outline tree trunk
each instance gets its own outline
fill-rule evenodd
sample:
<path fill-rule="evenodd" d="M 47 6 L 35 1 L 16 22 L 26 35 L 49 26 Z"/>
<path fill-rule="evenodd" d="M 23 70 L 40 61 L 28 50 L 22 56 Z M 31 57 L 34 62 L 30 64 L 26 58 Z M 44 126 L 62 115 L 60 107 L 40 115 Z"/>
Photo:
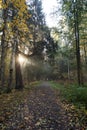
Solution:
<path fill-rule="evenodd" d="M 15 44 L 13 44 L 11 52 L 10 60 L 9 73 L 8 88 L 8 91 L 12 91 L 11 90 L 13 79 L 13 72 L 14 68 L 13 70 L 14 66 L 14 55 L 15 57 L 14 53 L 15 49 Z"/>
<path fill-rule="evenodd" d="M 78 17 L 78 13 L 77 0 L 75 2 L 74 9 L 74 13 L 75 27 L 75 32 L 76 46 L 76 52 L 77 66 L 77 74 L 78 80 L 78 84 L 81 85 L 81 67 L 80 54 L 80 49 L 79 36 L 79 26 Z"/>
<path fill-rule="evenodd" d="M 3 12 L 3 16 L 4 24 L 3 22 L 4 26 L 2 31 L 3 35 L 2 33 L 1 44 L 1 51 L 2 49 L 1 54 L 1 73 L 0 71 L 1 77 L 0 76 L 1 80 L 1 89 L 2 87 L 5 88 L 3 87 L 5 83 L 5 68 L 6 68 L 5 64 L 6 66 L 5 62 L 6 58 L 7 46 L 7 42 L 5 41 L 6 39 L 6 33 L 5 35 L 6 28 L 6 24 L 7 20 L 6 22 L 7 19 L 6 10 L 5 8 Z"/>
<path fill-rule="evenodd" d="M 84 43 L 84 52 L 85 64 L 87 64 L 87 55 L 86 52 L 87 54 L 86 49 L 86 45 Z"/>
<path fill-rule="evenodd" d="M 69 59 L 67 60 L 68 72 L 68 80 L 70 80 L 70 66 Z"/>
<path fill-rule="evenodd" d="M 16 77 L 16 84 L 15 89 L 23 89 L 23 87 L 24 87 L 22 78 L 21 69 L 20 65 L 18 61 L 18 54 L 16 54 L 16 59 L 15 63 L 16 61 L 15 67 L 16 71 L 15 69 Z"/>
<path fill-rule="evenodd" d="M 21 68 L 20 64 L 18 60 L 18 54 L 19 56 L 18 49 L 18 41 L 19 40 L 15 39 L 15 47 L 16 45 L 15 50 L 15 74 L 16 82 L 15 89 L 19 89 L 19 90 L 24 88 L 22 77 Z"/>

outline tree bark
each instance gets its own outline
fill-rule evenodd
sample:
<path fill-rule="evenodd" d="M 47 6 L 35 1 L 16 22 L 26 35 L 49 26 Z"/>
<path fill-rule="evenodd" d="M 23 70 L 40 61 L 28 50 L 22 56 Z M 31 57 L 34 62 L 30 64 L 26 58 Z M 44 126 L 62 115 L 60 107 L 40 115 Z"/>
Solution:
<path fill-rule="evenodd" d="M 8 91 L 11 91 L 12 84 L 13 80 L 13 76 L 14 64 L 14 59 L 15 53 L 14 55 L 15 49 L 15 44 L 11 44 L 13 45 L 11 50 L 10 63 L 9 69 L 9 73 L 8 86 Z"/>
<path fill-rule="evenodd" d="M 5 41 L 6 39 L 6 33 L 5 35 L 6 28 L 7 18 L 7 14 L 6 16 L 7 11 L 5 8 L 3 12 L 3 16 L 4 24 L 3 22 L 4 26 L 2 32 L 3 33 L 1 39 L 1 73 L 0 71 L 1 77 L 0 76 L 1 80 L 1 89 L 3 87 L 4 89 L 3 85 L 4 87 L 5 79 L 5 74 L 6 62 L 5 64 L 6 56 L 7 46 L 7 42 Z"/>
<path fill-rule="evenodd" d="M 16 80 L 15 89 L 19 89 L 19 90 L 24 88 L 22 77 L 21 68 L 20 64 L 18 60 L 18 54 L 19 56 L 18 49 L 18 43 L 17 36 L 15 39 L 15 78 Z M 17 32 L 16 36 L 17 35 L 18 34 Z"/>
<path fill-rule="evenodd" d="M 75 4 L 74 7 L 74 13 L 75 27 L 75 32 L 76 46 L 76 52 L 77 66 L 77 74 L 78 80 L 78 84 L 81 85 L 81 67 L 80 54 L 80 48 L 79 35 L 79 24 L 78 17 L 78 13 L 77 0 L 76 0 L 74 4 Z"/>

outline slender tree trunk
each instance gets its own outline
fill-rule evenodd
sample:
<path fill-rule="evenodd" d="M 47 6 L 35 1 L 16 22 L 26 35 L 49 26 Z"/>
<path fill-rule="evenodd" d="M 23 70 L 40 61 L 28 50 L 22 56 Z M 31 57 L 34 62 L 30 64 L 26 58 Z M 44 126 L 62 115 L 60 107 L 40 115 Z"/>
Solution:
<path fill-rule="evenodd" d="M 85 64 L 87 64 L 87 57 L 86 52 L 87 54 L 86 49 L 86 45 L 84 43 L 84 54 L 85 60 Z"/>
<path fill-rule="evenodd" d="M 79 35 L 79 26 L 78 17 L 78 13 L 77 0 L 75 2 L 74 9 L 74 13 L 75 27 L 75 32 L 76 46 L 76 52 L 77 66 L 77 72 L 78 80 L 78 84 L 81 85 L 81 67 L 80 54 L 80 48 Z"/>
<path fill-rule="evenodd" d="M 70 66 L 69 59 L 67 60 L 68 72 L 68 78 L 70 81 Z"/>

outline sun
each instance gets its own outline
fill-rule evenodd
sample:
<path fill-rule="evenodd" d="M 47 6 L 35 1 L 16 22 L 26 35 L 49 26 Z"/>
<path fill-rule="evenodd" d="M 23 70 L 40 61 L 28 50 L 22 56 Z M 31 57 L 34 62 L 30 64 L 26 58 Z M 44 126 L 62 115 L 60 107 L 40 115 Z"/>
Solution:
<path fill-rule="evenodd" d="M 25 59 L 21 54 L 19 54 L 18 59 L 19 63 L 22 63 L 20 64 L 24 63 Z"/>

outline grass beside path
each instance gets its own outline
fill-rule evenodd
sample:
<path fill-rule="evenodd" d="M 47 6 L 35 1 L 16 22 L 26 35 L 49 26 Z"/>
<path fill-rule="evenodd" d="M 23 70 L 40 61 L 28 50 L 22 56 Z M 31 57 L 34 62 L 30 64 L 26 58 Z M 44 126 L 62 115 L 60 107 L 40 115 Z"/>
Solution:
<path fill-rule="evenodd" d="M 68 102 L 72 103 L 78 107 L 81 108 L 87 109 L 87 87 L 81 87 L 80 85 L 80 87 L 76 85 L 65 85 L 65 86 L 61 84 L 57 84 L 59 83 L 54 81 L 54 83 L 52 80 L 51 84 L 54 88 L 58 89 L 61 93 L 62 98 L 63 100 L 67 100 Z"/>
<path fill-rule="evenodd" d="M 80 87 L 77 85 L 64 85 L 57 82 L 59 81 L 52 81 L 50 82 L 52 87 L 56 89 L 57 92 L 57 89 L 60 93 L 61 100 L 65 105 L 66 109 L 68 109 L 72 113 L 76 112 L 74 113 L 78 113 L 79 122 L 82 124 L 87 124 L 87 89 L 86 85 L 85 87 L 80 86 Z"/>

